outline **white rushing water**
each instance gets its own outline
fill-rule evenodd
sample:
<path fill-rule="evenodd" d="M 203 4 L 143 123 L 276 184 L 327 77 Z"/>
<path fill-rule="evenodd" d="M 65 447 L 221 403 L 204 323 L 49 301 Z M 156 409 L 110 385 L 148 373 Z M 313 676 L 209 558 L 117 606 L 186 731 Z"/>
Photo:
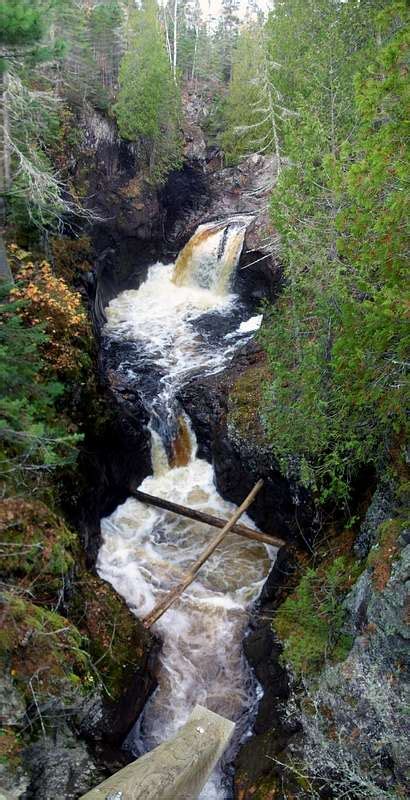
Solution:
<path fill-rule="evenodd" d="M 237 300 L 229 291 L 229 277 L 236 265 L 242 245 L 246 219 L 201 227 L 180 256 L 175 266 L 157 264 L 150 268 L 147 279 L 138 290 L 125 292 L 111 302 L 107 310 L 106 335 L 115 338 L 125 338 L 140 344 L 145 357 L 162 372 L 152 404 L 150 425 L 153 474 L 142 481 L 141 490 L 227 519 L 235 507 L 221 498 L 215 489 L 211 464 L 197 457 L 195 437 L 188 418 L 174 402 L 175 392 L 187 376 L 197 372 L 214 372 L 227 364 L 243 334 L 257 329 L 259 318 L 242 322 L 233 339 L 231 332 L 217 345 L 195 333 L 195 320 L 208 311 L 227 316 Z M 249 712 L 255 699 L 255 685 L 242 653 L 242 641 L 251 604 L 257 597 L 275 554 L 272 548 L 230 534 L 200 571 L 199 577 L 153 627 L 163 641 L 158 688 L 147 704 L 137 736 L 139 749 L 147 751 L 171 735 L 185 722 L 197 702 L 237 722 L 234 749 L 247 727 Z M 101 522 L 103 541 L 98 560 L 98 571 L 125 599 L 136 615 L 143 617 L 176 584 L 215 534 L 209 527 L 142 504 L 132 497 Z M 204 800 L 223 800 L 230 796 L 229 784 L 218 767 L 200 796 Z M 162 434 L 170 425 L 174 431 L 171 446 L 165 447 Z M 253 527 L 251 520 L 244 515 L 243 522 Z"/>

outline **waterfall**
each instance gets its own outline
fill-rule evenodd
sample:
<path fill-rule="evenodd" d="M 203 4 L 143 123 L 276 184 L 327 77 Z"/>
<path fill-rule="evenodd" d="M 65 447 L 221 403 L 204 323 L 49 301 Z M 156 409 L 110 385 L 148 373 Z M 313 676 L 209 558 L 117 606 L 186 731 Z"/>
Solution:
<path fill-rule="evenodd" d="M 210 290 L 219 295 L 225 295 L 229 292 L 232 273 L 239 259 L 247 226 L 253 218 L 249 216 L 235 217 L 228 221 L 200 225 L 194 235 L 180 253 L 176 262 L 173 280 L 177 286 L 195 286 Z"/>
<path fill-rule="evenodd" d="M 215 489 L 212 465 L 197 457 L 197 441 L 189 419 L 175 398 L 178 387 L 193 374 L 218 371 L 230 361 L 238 345 L 251 336 L 254 326 L 245 320 L 228 323 L 239 301 L 230 290 L 230 280 L 239 259 L 246 227 L 246 217 L 200 227 L 173 265 L 154 264 L 150 269 L 146 280 L 138 290 L 126 291 L 109 303 L 105 336 L 135 342 L 135 363 L 125 365 L 139 378 L 143 399 L 150 416 L 152 474 L 141 483 L 141 490 L 218 516 L 229 517 L 235 507 L 221 498 Z M 247 728 L 256 688 L 242 653 L 242 641 L 251 605 L 259 593 L 275 553 L 274 549 L 230 534 L 200 571 L 198 579 L 153 627 L 163 641 L 158 689 L 147 703 L 140 726 L 130 737 L 130 745 L 139 752 L 146 752 L 171 735 L 186 721 L 194 705 L 198 703 L 238 723 L 230 756 Z M 102 542 L 97 565 L 100 576 L 111 583 L 138 617 L 145 616 L 165 593 L 177 583 L 209 541 L 212 531 L 205 526 L 129 499 L 101 522 Z M 231 796 L 228 778 L 220 765 L 201 794 L 202 800 L 225 800 Z M 222 342 L 201 334 L 199 323 L 205 312 L 219 315 L 228 328 Z M 243 523 L 254 527 L 252 521 L 244 514 Z"/>

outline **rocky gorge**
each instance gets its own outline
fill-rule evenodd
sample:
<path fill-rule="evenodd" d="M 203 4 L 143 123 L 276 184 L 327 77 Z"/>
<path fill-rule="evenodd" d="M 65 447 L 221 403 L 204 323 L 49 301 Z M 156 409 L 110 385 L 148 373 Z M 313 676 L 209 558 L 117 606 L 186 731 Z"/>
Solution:
<path fill-rule="evenodd" d="M 113 122 L 93 110 L 86 113 L 82 124 L 83 138 L 71 166 L 74 184 L 86 195 L 101 219 L 87 231 L 92 243 L 95 267 L 81 277 L 94 323 L 104 408 L 102 426 L 88 426 L 85 452 L 81 464 L 81 487 L 67 496 L 67 514 L 81 535 L 82 555 L 71 541 L 66 546 L 64 597 L 54 601 L 56 610 L 91 638 L 95 662 L 101 671 L 89 677 L 96 687 L 85 699 L 61 684 L 56 652 L 48 654 L 56 684 L 48 688 L 53 699 L 51 711 L 40 703 L 40 720 L 48 714 L 56 720 L 51 730 L 32 743 L 4 788 L 10 798 L 76 798 L 128 758 L 121 747 L 156 686 L 160 641 L 146 633 L 124 602 L 95 572 L 101 542 L 100 521 L 127 499 L 130 482 L 141 483 L 152 471 L 146 396 L 161 376 L 148 365 L 145 376 L 132 374 L 136 348 L 132 341 L 109 341 L 104 333 L 108 304 L 123 291 L 138 290 L 156 261 L 171 262 L 200 225 L 241 215 L 251 215 L 232 284 L 239 304 L 230 321 L 231 327 L 258 313 L 262 299 L 274 300 L 281 288 L 282 276 L 275 234 L 266 208 L 275 173 L 275 158 L 252 154 L 237 167 L 223 168 L 221 154 L 203 135 L 204 104 L 193 92 L 186 97 L 185 165 L 158 190 L 142 180 L 135 146 L 120 140 Z M 261 346 L 251 338 L 236 349 L 231 362 L 214 374 L 197 374 L 180 384 L 175 398 L 190 419 L 197 442 L 198 456 L 213 465 L 216 487 L 223 500 L 238 504 L 260 476 L 265 484 L 249 514 L 258 528 L 286 539 L 287 547 L 280 550 L 253 610 L 243 643 L 245 655 L 263 692 L 252 722 L 252 736 L 248 728 L 235 758 L 234 792 L 236 800 L 315 796 L 303 769 L 304 758 L 320 760 L 320 737 L 324 739 L 331 769 L 336 770 L 339 756 L 334 728 L 344 729 L 343 754 L 348 761 L 348 738 L 357 743 L 353 774 L 367 773 L 369 763 L 380 757 L 379 797 L 399 796 L 405 784 L 403 752 L 396 754 L 391 730 L 402 733 L 402 720 L 397 709 L 402 699 L 401 689 L 394 695 L 397 672 L 406 670 L 405 588 L 408 580 L 408 534 L 404 529 L 404 475 L 393 475 L 388 485 L 378 476 L 372 478 L 371 490 L 358 503 L 358 519 L 353 531 L 345 531 L 339 518 L 328 525 L 319 518 L 311 494 L 293 479 L 284 477 L 265 438 L 261 421 L 250 410 L 265 378 L 266 364 Z M 359 575 L 346 560 L 353 577 L 343 585 L 343 628 L 352 643 L 350 653 L 333 666 L 320 665 L 309 696 L 316 712 L 304 706 L 299 683 L 288 663 L 274 622 L 280 606 L 297 591 L 307 560 L 313 553 L 316 570 L 332 564 L 336 558 L 351 558 L 360 564 Z M 9 711 L 7 726 L 23 729 L 38 702 L 36 693 L 25 699 L 4 683 Z M 363 681 L 369 659 L 374 666 L 374 684 L 392 687 L 385 704 L 391 717 L 369 724 L 374 712 L 371 693 L 366 694 Z M 34 618 L 10 648 L 14 675 L 28 659 L 36 623 Z M 199 334 L 218 342 L 226 335 L 226 322 L 209 310 L 196 323 Z M 20 527 L 24 509 L 5 508 L 5 519 Z M 116 620 L 115 625 L 96 625 L 96 619 Z M 348 695 L 357 699 L 353 716 Z M 15 608 L 15 620 L 19 628 L 21 609 Z M 61 623 L 56 619 L 47 621 L 53 630 Z M 47 755 L 52 740 L 53 760 Z M 73 674 L 84 668 L 74 664 Z M 59 523 L 50 521 L 50 532 Z"/>

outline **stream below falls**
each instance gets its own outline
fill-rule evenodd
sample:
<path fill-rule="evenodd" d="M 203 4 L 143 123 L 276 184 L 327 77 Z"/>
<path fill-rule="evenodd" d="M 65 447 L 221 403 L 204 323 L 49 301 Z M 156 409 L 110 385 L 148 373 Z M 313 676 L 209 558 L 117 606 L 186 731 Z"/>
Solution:
<path fill-rule="evenodd" d="M 260 324 L 261 318 L 250 316 L 231 289 L 231 280 L 238 263 L 249 218 L 239 217 L 200 226 L 173 265 L 154 264 L 139 289 L 125 291 L 109 303 L 104 333 L 109 341 L 128 340 L 134 355 L 118 368 L 137 383 L 150 420 L 152 474 L 141 483 L 141 490 L 227 519 L 236 507 L 222 499 L 215 489 L 212 465 L 197 457 L 197 442 L 189 420 L 177 400 L 178 388 L 196 374 L 209 374 L 223 369 Z M 236 722 L 235 737 L 223 760 L 229 765 L 241 741 L 248 733 L 257 695 L 257 687 L 241 648 L 252 605 L 260 591 L 277 551 L 273 548 L 230 534 L 202 568 L 197 579 L 152 628 L 162 640 L 158 688 L 149 700 L 127 743 L 134 753 L 146 752 L 174 734 L 198 703 Z M 111 584 L 138 617 L 143 617 L 177 583 L 216 533 L 215 529 L 148 506 L 131 497 L 101 522 L 102 540 L 97 566 L 100 576 Z M 233 796 L 229 771 L 220 763 L 201 794 L 201 800 L 226 800 Z M 255 527 L 246 514 L 240 522 Z"/>

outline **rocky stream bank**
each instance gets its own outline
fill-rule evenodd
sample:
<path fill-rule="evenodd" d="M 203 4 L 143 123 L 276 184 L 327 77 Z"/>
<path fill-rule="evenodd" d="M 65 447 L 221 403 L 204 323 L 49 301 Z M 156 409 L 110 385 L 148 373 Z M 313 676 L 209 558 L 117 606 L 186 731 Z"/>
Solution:
<path fill-rule="evenodd" d="M 202 130 L 203 105 L 192 96 L 185 132 L 187 164 L 159 190 L 142 181 L 135 147 L 119 140 L 113 123 L 91 109 L 83 117 L 83 141 L 70 166 L 75 184 L 102 218 L 88 230 L 95 258 L 94 269 L 81 279 L 87 291 L 99 346 L 98 364 L 102 407 L 94 423 L 89 422 L 77 475 L 66 480 L 64 508 L 69 524 L 36 501 L 4 500 L 0 503 L 1 526 L 26 547 L 27 559 L 6 559 L 6 581 L 24 578 L 29 589 L 34 578 L 42 605 L 23 597 L 10 603 L 0 641 L 5 670 L 0 683 L 3 717 L 1 789 L 10 800 L 74 800 L 128 759 L 121 746 L 155 687 L 159 642 L 145 631 L 114 590 L 94 573 L 100 542 L 100 520 L 127 498 L 129 482 L 139 483 L 151 470 L 146 411 L 138 384 L 117 367 L 133 357 L 130 343 L 109 344 L 100 337 L 105 305 L 122 290 L 139 287 L 151 262 L 172 260 L 200 223 L 240 213 L 253 214 L 233 286 L 251 314 L 264 296 L 273 299 L 280 288 L 281 275 L 266 207 L 275 166 L 272 159 L 254 155 L 235 168 L 223 169 L 220 153 L 206 142 Z M 403 474 L 381 479 L 362 507 L 353 531 L 318 519 L 309 492 L 281 475 L 254 408 L 265 373 L 264 356 L 255 342 L 246 344 L 229 367 L 215 375 L 194 378 L 183 385 L 177 398 L 191 419 L 201 456 L 213 464 L 218 492 L 224 498 L 238 504 L 260 476 L 266 482 L 250 514 L 261 529 L 285 538 L 289 546 L 280 550 L 253 615 L 244 642 L 244 652 L 263 690 L 250 735 L 245 739 L 235 760 L 235 800 L 270 800 L 340 796 L 340 775 L 362 790 L 372 768 L 376 771 L 370 797 L 405 797 L 403 725 L 399 710 L 408 662 L 408 630 L 405 626 L 409 562 L 409 541 L 405 515 Z M 279 632 L 275 629 L 278 612 L 288 598 L 297 598 L 307 566 L 313 566 L 322 582 L 337 558 L 343 558 L 348 577 L 337 596 L 343 605 L 342 634 L 349 637 L 350 649 L 341 659 L 326 661 L 326 646 L 303 683 L 295 670 L 288 642 L 297 634 L 290 614 Z M 203 325 L 217 337 L 217 320 L 204 316 Z M 314 598 L 307 610 L 307 631 L 317 611 Z M 383 698 L 384 717 L 376 711 L 375 694 Z"/>

